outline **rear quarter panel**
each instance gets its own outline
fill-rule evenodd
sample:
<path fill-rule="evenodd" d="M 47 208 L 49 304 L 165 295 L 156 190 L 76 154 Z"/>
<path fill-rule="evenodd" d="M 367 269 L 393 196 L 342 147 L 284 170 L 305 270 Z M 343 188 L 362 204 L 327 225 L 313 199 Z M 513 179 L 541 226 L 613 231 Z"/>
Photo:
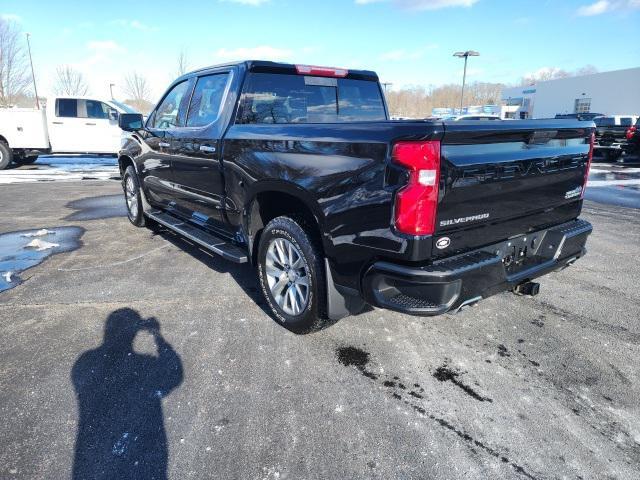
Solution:
<path fill-rule="evenodd" d="M 395 234 L 392 227 L 394 196 L 402 181 L 400 169 L 388 168 L 391 143 L 398 139 L 434 139 L 442 133 L 437 124 L 430 123 L 365 122 L 338 124 L 287 124 L 235 125 L 230 127 L 225 137 L 222 159 L 227 198 L 226 209 L 229 222 L 240 229 L 243 214 L 249 210 L 252 201 L 260 191 L 280 191 L 294 195 L 304 201 L 318 221 L 326 254 L 330 259 L 338 284 L 355 287 L 362 267 L 378 257 L 403 257 L 412 249 L 411 239 Z"/>

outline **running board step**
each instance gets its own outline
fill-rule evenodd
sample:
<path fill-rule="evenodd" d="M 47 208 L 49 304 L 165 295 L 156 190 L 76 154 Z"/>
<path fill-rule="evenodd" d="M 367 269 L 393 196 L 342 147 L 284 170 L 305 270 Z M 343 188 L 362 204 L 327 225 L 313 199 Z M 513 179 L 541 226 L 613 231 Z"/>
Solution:
<path fill-rule="evenodd" d="M 246 263 L 248 260 L 247 253 L 241 248 L 229 242 L 207 232 L 193 225 L 166 212 L 158 210 L 152 210 L 144 213 L 146 216 L 173 231 L 185 237 L 212 252 L 221 256 L 226 259 L 236 263 Z"/>

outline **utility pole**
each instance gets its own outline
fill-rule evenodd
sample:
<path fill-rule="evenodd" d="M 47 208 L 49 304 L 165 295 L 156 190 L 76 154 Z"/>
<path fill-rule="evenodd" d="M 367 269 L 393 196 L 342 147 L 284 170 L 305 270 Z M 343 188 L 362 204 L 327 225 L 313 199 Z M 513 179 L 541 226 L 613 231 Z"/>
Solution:
<path fill-rule="evenodd" d="M 35 96 L 36 108 L 40 109 L 37 89 L 35 75 L 33 65 L 29 37 L 30 39 L 30 33 L 26 33 L 26 37 L 27 41 L 29 58 L 30 62 L 32 77 Z"/>
<path fill-rule="evenodd" d="M 384 82 L 382 83 L 385 95 L 386 95 L 387 89 L 387 87 L 393 85 L 393 83 L 389 82 Z"/>
<path fill-rule="evenodd" d="M 464 93 L 466 78 L 466 74 L 468 58 L 470 56 L 480 56 L 479 52 L 470 50 L 463 52 L 457 52 L 452 55 L 459 58 L 464 58 L 464 63 L 463 78 L 461 94 L 460 105 L 460 114 L 462 114 L 463 104 Z"/>

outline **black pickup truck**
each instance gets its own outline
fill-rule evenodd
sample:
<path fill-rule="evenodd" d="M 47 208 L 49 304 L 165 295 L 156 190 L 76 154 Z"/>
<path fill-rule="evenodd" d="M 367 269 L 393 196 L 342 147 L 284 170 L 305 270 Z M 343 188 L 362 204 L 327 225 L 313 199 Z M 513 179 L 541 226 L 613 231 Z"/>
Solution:
<path fill-rule="evenodd" d="M 130 134 L 118 157 L 129 214 L 133 225 L 160 224 L 233 262 L 256 264 L 262 291 L 277 321 L 294 332 L 312 332 L 369 304 L 415 315 L 435 315 L 457 310 L 505 289 L 524 294 L 536 294 L 538 285 L 530 280 L 569 265 L 585 253 L 585 242 L 593 227 L 579 217 L 593 149 L 593 123 L 574 120 L 548 120 L 476 122 L 390 121 L 378 77 L 374 72 L 256 61 L 248 61 L 204 68 L 176 79 L 144 124 L 138 114 L 120 114 L 119 125 Z"/>
<path fill-rule="evenodd" d="M 601 116 L 593 120 L 596 127 L 595 136 L 594 153 L 601 155 L 606 160 L 617 160 L 625 153 L 629 154 L 634 150 L 633 145 L 629 143 L 629 137 L 628 132 L 634 125 L 638 117 L 634 116 L 614 115 L 616 116 Z"/>

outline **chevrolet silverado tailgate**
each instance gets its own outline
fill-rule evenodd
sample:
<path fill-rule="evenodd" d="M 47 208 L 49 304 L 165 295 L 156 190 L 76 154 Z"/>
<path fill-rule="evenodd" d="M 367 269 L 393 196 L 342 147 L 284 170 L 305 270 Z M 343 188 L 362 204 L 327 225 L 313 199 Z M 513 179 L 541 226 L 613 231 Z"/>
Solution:
<path fill-rule="evenodd" d="M 494 121 L 490 122 L 466 121 L 445 123 L 441 149 L 440 186 L 433 249 L 433 256 L 443 256 L 481 246 L 577 218 L 582 206 L 582 191 L 587 171 L 591 136 L 594 129 L 594 123 L 569 120 L 526 120 L 522 121 Z"/>

